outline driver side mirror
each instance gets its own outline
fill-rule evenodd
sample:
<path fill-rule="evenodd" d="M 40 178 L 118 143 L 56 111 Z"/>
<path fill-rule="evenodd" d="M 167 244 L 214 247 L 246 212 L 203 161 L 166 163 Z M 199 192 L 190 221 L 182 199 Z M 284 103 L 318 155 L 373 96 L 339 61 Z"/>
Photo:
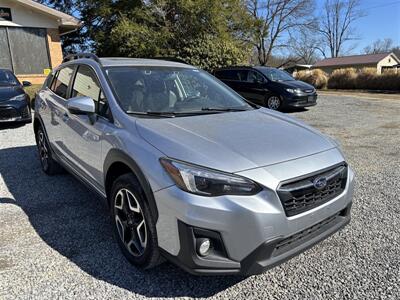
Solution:
<path fill-rule="evenodd" d="M 95 113 L 95 105 L 94 100 L 89 97 L 84 96 L 80 96 L 78 97 L 74 97 L 69 99 L 67 103 L 67 107 L 70 113 L 73 114 L 80 115 L 87 114 L 91 114 Z"/>
<path fill-rule="evenodd" d="M 23 88 L 24 87 L 28 87 L 32 85 L 31 82 L 27 81 L 22 81 Z"/>

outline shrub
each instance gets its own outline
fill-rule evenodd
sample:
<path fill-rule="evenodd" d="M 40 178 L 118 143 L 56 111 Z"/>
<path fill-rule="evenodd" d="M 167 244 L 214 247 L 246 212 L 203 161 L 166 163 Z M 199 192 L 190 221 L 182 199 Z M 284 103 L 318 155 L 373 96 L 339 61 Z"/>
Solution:
<path fill-rule="evenodd" d="M 364 68 L 358 71 L 352 68 L 346 69 L 339 69 L 334 71 L 330 76 L 328 80 L 328 88 L 335 89 L 352 89 L 375 90 L 400 90 L 400 74 L 393 70 L 388 70 L 381 74 L 377 74 L 376 69 L 374 68 Z"/>
<path fill-rule="evenodd" d="M 377 76 L 379 80 L 379 89 L 384 90 L 400 90 L 400 73 L 396 73 L 393 69 L 392 71 L 387 71 L 382 74 Z"/>
<path fill-rule="evenodd" d="M 376 76 L 377 78 L 377 72 L 375 68 L 363 68 L 358 72 L 356 82 L 356 88 L 361 89 L 378 89 L 377 84 L 378 80 L 377 82 Z"/>
<path fill-rule="evenodd" d="M 338 69 L 333 71 L 329 78 L 328 83 L 328 88 L 333 89 L 355 89 L 357 84 L 356 81 L 357 77 L 357 73 L 355 69 L 353 68 L 348 68 L 344 69 Z"/>
<path fill-rule="evenodd" d="M 295 77 L 299 80 L 306 82 L 314 86 L 315 88 L 320 89 L 325 89 L 327 86 L 328 81 L 328 77 L 326 73 L 319 69 L 313 69 L 315 70 L 300 71 L 296 73 Z"/>

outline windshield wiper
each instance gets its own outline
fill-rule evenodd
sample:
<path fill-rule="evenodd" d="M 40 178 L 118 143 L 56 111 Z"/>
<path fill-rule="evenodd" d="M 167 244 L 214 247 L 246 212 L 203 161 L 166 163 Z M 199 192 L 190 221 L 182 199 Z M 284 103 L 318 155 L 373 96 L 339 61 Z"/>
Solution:
<path fill-rule="evenodd" d="M 233 112 L 242 111 L 246 111 L 249 109 L 241 108 L 226 108 L 210 107 L 204 107 L 200 110 L 204 111 L 208 111 L 223 112 Z"/>
<path fill-rule="evenodd" d="M 127 114 L 137 115 L 154 116 L 169 118 L 174 118 L 176 115 L 176 113 L 170 112 L 160 112 L 150 111 L 146 112 L 134 111 L 126 111 Z"/>

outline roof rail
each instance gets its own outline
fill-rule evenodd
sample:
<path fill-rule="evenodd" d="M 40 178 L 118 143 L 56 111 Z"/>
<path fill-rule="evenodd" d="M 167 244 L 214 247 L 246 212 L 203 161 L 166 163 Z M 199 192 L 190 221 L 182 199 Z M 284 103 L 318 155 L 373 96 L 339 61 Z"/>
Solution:
<path fill-rule="evenodd" d="M 185 64 L 189 64 L 187 62 L 182 59 L 174 57 L 154 57 L 151 59 L 162 60 L 181 63 Z"/>
<path fill-rule="evenodd" d="M 215 68 L 219 70 L 226 69 L 242 68 L 252 68 L 257 66 L 253 65 L 233 65 L 231 66 L 226 66 L 218 68 Z"/>
<path fill-rule="evenodd" d="M 63 63 L 74 60 L 83 58 L 92 59 L 98 63 L 101 64 L 101 62 L 100 60 L 95 54 L 91 53 L 78 53 L 74 54 L 70 54 L 65 57 L 62 62 Z"/>

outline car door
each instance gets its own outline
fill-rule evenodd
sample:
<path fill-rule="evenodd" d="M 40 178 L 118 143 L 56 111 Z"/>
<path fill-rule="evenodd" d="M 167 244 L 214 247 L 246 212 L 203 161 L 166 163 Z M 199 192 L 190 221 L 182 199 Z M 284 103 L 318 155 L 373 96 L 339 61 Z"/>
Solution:
<path fill-rule="evenodd" d="M 95 102 L 96 110 L 95 115 L 90 116 L 86 114 L 76 114 L 68 113 L 68 120 L 65 122 L 68 127 L 68 133 L 65 139 L 66 147 L 68 151 L 68 159 L 76 170 L 82 176 L 97 188 L 101 189 L 103 184 L 102 138 L 107 126 L 110 126 L 108 105 L 95 71 L 89 65 L 78 65 L 71 87 L 71 98 L 83 96 L 89 97 Z"/>
<path fill-rule="evenodd" d="M 239 70 L 237 69 L 222 69 L 224 70 L 219 70 L 215 72 L 215 76 L 227 85 L 237 92 L 240 93 L 240 86 L 241 82 L 240 81 Z"/>
<path fill-rule="evenodd" d="M 66 66 L 58 71 L 54 76 L 54 77 L 49 88 L 42 89 L 38 94 L 38 109 L 40 109 L 40 114 L 44 123 L 47 136 L 51 147 L 62 159 L 66 154 L 65 150 L 66 150 L 63 138 L 66 134 L 65 119 L 68 111 L 66 105 L 70 84 L 74 70 L 74 66 Z"/>
<path fill-rule="evenodd" d="M 258 72 L 254 70 L 248 70 L 247 74 L 243 74 L 244 81 L 242 82 L 243 90 L 243 94 L 245 98 L 255 103 L 260 104 L 264 104 L 265 96 L 267 92 L 267 86 L 266 88 L 267 83 L 265 78 Z M 248 75 L 245 78 L 244 75 Z"/>

